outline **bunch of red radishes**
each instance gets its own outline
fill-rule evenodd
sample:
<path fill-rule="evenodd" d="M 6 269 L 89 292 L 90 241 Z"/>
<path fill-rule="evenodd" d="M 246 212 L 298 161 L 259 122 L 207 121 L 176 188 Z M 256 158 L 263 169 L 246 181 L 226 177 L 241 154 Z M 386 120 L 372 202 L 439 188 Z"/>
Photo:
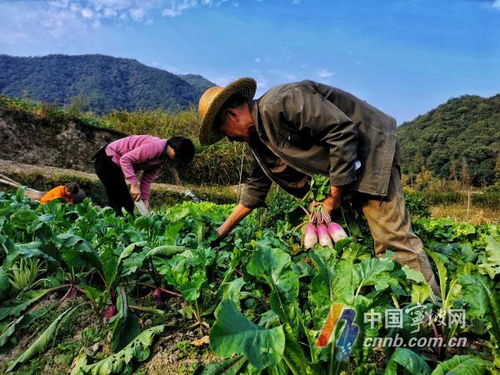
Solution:
<path fill-rule="evenodd" d="M 300 225 L 306 225 L 306 227 L 302 240 L 305 249 L 312 249 L 318 242 L 321 246 L 330 247 L 335 243 L 347 237 L 347 235 L 343 228 L 338 224 L 332 221 L 328 213 L 321 204 L 318 208 L 314 208 L 311 213 L 304 209 L 306 211 L 309 220 Z"/>

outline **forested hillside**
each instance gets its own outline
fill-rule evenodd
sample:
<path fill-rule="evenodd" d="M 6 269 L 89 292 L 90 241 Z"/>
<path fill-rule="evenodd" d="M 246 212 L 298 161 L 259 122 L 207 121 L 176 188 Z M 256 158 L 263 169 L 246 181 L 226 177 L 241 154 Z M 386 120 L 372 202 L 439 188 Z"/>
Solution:
<path fill-rule="evenodd" d="M 452 180 L 454 179 L 478 186 L 482 186 L 491 184 L 500 177 L 500 94 L 489 98 L 468 95 L 453 99 L 410 122 L 402 124 L 398 129 L 398 136 L 401 146 L 403 158 L 403 172 L 411 176 L 417 174 L 424 168 L 430 170 L 435 177 Z"/>
<path fill-rule="evenodd" d="M 79 107 L 84 110 L 89 110 L 97 114 L 101 114 L 116 110 L 134 110 L 157 109 L 172 110 L 185 109 L 196 104 L 203 91 L 214 84 L 201 76 L 191 74 L 179 76 L 160 69 L 149 67 L 134 60 L 101 55 L 81 55 L 77 56 L 59 55 L 50 55 L 42 57 L 17 57 L 0 55 L 0 93 L 13 97 L 24 97 L 43 102 L 65 107 L 76 101 Z"/>

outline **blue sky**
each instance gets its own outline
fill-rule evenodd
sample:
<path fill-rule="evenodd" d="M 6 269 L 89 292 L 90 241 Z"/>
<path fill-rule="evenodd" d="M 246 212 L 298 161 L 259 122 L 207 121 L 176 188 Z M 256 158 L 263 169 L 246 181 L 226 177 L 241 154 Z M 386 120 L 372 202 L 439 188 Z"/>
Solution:
<path fill-rule="evenodd" d="M 136 59 L 145 64 L 177 73 L 198 73 L 222 86 L 241 76 L 252 76 L 258 80 L 260 95 L 275 84 L 304 79 L 321 81 L 351 92 L 395 117 L 400 123 L 424 113 L 452 97 L 468 94 L 490 96 L 500 92 L 500 0 L 337 0 L 333 1 L 303 0 L 85 0 L 78 1 L 60 0 L 0 0 L 0 53 L 21 56 L 37 56 L 55 53 L 74 54 L 98 53 Z"/>

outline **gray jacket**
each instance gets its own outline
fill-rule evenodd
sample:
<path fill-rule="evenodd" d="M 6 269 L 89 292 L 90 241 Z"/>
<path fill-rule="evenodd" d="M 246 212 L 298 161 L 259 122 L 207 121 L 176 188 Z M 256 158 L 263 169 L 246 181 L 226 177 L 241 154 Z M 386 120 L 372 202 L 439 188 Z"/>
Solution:
<path fill-rule="evenodd" d="M 259 99 L 252 103 L 252 112 L 257 135 L 248 143 L 255 159 L 254 169 L 251 176 L 245 185 L 240 201 L 246 207 L 257 207 L 265 205 L 265 198 L 273 181 L 285 190 L 300 197 L 307 191 L 307 182 L 310 176 L 317 174 L 328 175 L 333 186 L 344 186 L 351 190 L 379 197 L 387 196 L 390 175 L 396 148 L 396 120 L 356 97 L 339 89 L 311 81 L 305 81 L 282 85 L 272 88 Z M 361 161 L 361 167 L 355 170 L 355 160 Z"/>

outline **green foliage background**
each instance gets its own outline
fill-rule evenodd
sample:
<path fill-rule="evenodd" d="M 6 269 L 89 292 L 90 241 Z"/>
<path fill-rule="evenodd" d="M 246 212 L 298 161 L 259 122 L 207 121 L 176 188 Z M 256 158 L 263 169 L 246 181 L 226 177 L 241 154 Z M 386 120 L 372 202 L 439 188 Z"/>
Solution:
<path fill-rule="evenodd" d="M 12 98 L 0 95 L 0 107 L 17 113 L 16 117 L 20 123 L 33 121 L 33 116 L 39 121 L 50 126 L 66 124 L 70 122 L 78 122 L 95 127 L 112 129 L 124 134 L 147 134 L 165 138 L 175 135 L 183 135 L 191 138 L 195 144 L 197 151 L 196 156 L 189 168 L 177 166 L 178 176 L 172 175 L 172 169 L 164 168 L 158 182 L 167 182 L 176 183 L 180 181 L 184 183 L 200 185 L 236 185 L 240 180 L 240 171 L 242 167 L 241 181 L 245 181 L 251 170 L 251 155 L 244 144 L 224 140 L 214 145 L 208 146 L 201 146 L 198 140 L 198 130 L 200 126 L 200 118 L 194 107 L 184 111 L 166 112 L 160 109 L 131 112 L 125 111 L 114 111 L 102 116 L 97 116 L 89 112 L 85 112 L 79 106 L 70 106 L 66 109 L 52 105 L 40 103 L 26 99 Z"/>
<path fill-rule="evenodd" d="M 155 109 L 174 110 L 185 109 L 196 103 L 204 90 L 215 84 L 198 75 L 185 75 L 179 76 L 160 69 L 149 67 L 134 60 L 101 55 L 50 55 L 42 57 L 16 57 L 0 54 L 0 93 L 11 96 L 28 98 L 65 107 L 76 99 L 81 108 L 99 114 L 107 113 L 112 110 L 132 110 Z"/>
<path fill-rule="evenodd" d="M 478 186 L 483 186 L 492 184 L 500 178 L 500 94 L 489 98 L 483 98 L 476 96 L 463 96 L 449 101 L 426 114 L 418 117 L 413 121 L 402 124 L 398 129 L 398 136 L 401 147 L 403 159 L 403 173 L 413 176 L 419 173 L 423 169 L 429 169 L 435 177 L 451 180 L 455 179 Z"/>

